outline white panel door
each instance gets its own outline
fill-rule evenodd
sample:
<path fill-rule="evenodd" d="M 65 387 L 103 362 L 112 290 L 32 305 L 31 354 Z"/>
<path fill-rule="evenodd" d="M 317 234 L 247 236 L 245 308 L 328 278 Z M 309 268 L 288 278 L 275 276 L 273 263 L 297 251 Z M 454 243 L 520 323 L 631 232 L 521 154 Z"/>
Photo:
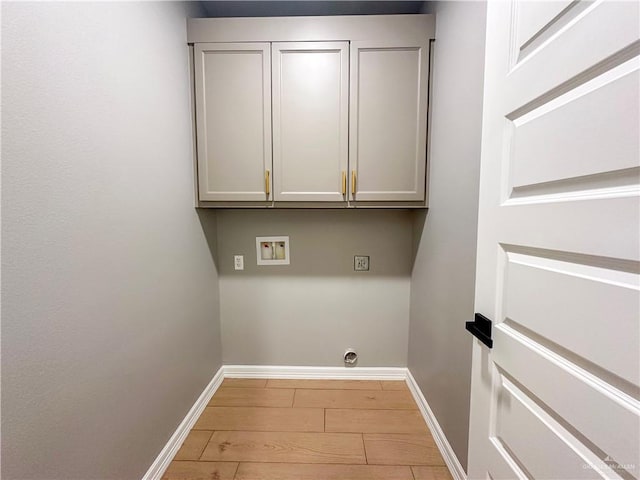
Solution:
<path fill-rule="evenodd" d="M 474 339 L 468 473 L 471 479 L 534 478 L 547 479 L 640 478 L 640 149 L 639 140 L 640 2 L 564 2 L 489 2 L 488 9 L 476 291 L 476 311 L 493 320 L 493 349 Z"/>
<path fill-rule="evenodd" d="M 212 43 L 208 44 L 196 44 L 194 50 L 197 146 L 199 197 L 201 201 L 266 201 L 271 199 L 270 177 L 272 152 L 271 143 L 271 80 L 270 43 Z"/>
<path fill-rule="evenodd" d="M 346 179 L 348 156 L 348 90 L 349 42 L 292 42 L 288 43 L 273 43 L 273 145 L 274 167 L 274 201 L 346 201 Z"/>
<path fill-rule="evenodd" d="M 427 139 L 428 39 L 425 35 L 423 44 L 403 44 L 361 41 L 351 42 L 350 149 L 350 200 L 365 201 L 422 201 L 425 197 L 426 143 Z"/>

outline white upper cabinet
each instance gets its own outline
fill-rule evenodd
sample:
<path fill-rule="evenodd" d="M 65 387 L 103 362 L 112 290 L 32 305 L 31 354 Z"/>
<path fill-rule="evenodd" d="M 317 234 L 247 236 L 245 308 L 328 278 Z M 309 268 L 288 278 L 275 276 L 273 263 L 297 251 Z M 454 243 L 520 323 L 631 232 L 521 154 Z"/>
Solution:
<path fill-rule="evenodd" d="M 361 201 L 420 201 L 425 199 L 425 182 L 427 115 L 428 37 L 422 43 L 411 44 L 394 42 L 357 41 L 351 43 L 350 141 L 350 200 Z"/>
<path fill-rule="evenodd" d="M 197 158 L 199 193 L 200 201 L 270 201 L 270 175 L 272 159 L 271 132 L 271 67 L 269 43 L 206 43 L 195 45 L 194 58 L 196 105 Z"/>
<path fill-rule="evenodd" d="M 349 49 L 348 42 L 287 42 L 272 44 L 273 132 L 274 201 L 346 201 L 346 179 L 348 164 L 348 147 Z"/>
<path fill-rule="evenodd" d="M 314 206 L 345 207 L 426 207 L 427 119 L 430 38 L 434 38 L 435 18 L 431 15 L 364 15 L 360 16 L 189 19 L 187 37 L 192 46 L 196 113 L 198 195 L 197 205 L 203 207 L 295 207 Z"/>

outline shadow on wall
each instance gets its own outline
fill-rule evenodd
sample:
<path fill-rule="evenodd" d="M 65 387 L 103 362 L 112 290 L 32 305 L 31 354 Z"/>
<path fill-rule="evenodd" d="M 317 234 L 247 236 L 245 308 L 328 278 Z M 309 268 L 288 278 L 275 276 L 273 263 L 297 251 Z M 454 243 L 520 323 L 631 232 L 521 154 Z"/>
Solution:
<path fill-rule="evenodd" d="M 218 212 L 217 250 L 219 255 L 216 261 L 221 275 L 282 276 L 394 276 L 407 277 L 411 274 L 412 256 L 412 212 L 404 210 L 264 210 L 228 210 Z M 290 265 L 257 265 L 256 236 L 290 236 Z M 368 272 L 354 271 L 354 255 L 370 256 L 370 268 Z M 235 271 L 233 261 L 234 255 L 244 255 L 244 271 Z M 206 235 L 209 229 L 207 215 L 199 212 Z M 214 242 L 210 240 L 210 247 L 214 248 Z"/>
<path fill-rule="evenodd" d="M 411 269 L 413 270 L 417 256 L 421 241 L 422 236 L 429 211 L 426 209 L 415 211 L 413 217 L 412 245 Z"/>
<path fill-rule="evenodd" d="M 212 259 L 217 271 L 219 272 L 218 255 L 217 257 L 218 245 L 217 220 L 217 214 L 216 210 L 208 209 L 196 209 L 196 210 Z"/>

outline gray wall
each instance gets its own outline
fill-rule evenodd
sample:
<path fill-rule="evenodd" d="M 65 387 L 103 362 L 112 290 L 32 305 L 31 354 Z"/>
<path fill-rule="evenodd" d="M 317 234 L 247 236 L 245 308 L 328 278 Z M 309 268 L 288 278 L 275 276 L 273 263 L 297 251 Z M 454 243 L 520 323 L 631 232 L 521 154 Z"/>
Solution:
<path fill-rule="evenodd" d="M 193 207 L 191 137 L 185 20 L 190 5 L 173 3 L 2 3 L 2 479 L 140 479 L 220 365 L 217 274 L 209 244 L 215 248 L 215 218 L 207 211 L 200 218 Z"/>
<path fill-rule="evenodd" d="M 355 347 L 360 355 L 358 366 L 406 366 L 410 284 L 412 227 L 411 214 L 405 211 L 370 211 L 319 210 L 263 211 L 222 211 L 218 216 L 220 281 L 223 358 L 225 364 L 343 366 L 342 356 L 346 347 Z M 256 266 L 255 236 L 290 235 L 291 266 Z M 355 254 L 370 255 L 370 272 L 353 272 L 353 258 Z M 233 271 L 233 254 L 244 254 L 245 271 Z"/>
<path fill-rule="evenodd" d="M 462 465 L 466 468 L 467 458 L 472 337 L 464 330 L 464 322 L 473 317 L 478 191 L 482 106 L 484 46 L 486 7 L 485 2 L 439 2 L 428 6 L 437 17 L 433 94 L 431 107 L 430 206 L 428 213 L 416 216 L 414 227 L 418 246 L 412 274 L 408 365 Z"/>

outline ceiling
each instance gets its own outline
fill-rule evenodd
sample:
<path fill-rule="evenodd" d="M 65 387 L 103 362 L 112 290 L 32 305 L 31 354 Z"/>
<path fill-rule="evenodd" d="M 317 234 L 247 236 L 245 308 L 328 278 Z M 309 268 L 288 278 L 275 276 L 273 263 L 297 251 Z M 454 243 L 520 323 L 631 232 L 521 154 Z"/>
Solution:
<path fill-rule="evenodd" d="M 218 0 L 214 1 L 200 1 L 209 17 L 283 16 L 351 15 L 400 14 L 408 14 L 423 13 L 424 1 L 320 1 L 316 0 L 302 1 L 272 1 L 268 0 L 256 1 L 233 1 Z"/>

